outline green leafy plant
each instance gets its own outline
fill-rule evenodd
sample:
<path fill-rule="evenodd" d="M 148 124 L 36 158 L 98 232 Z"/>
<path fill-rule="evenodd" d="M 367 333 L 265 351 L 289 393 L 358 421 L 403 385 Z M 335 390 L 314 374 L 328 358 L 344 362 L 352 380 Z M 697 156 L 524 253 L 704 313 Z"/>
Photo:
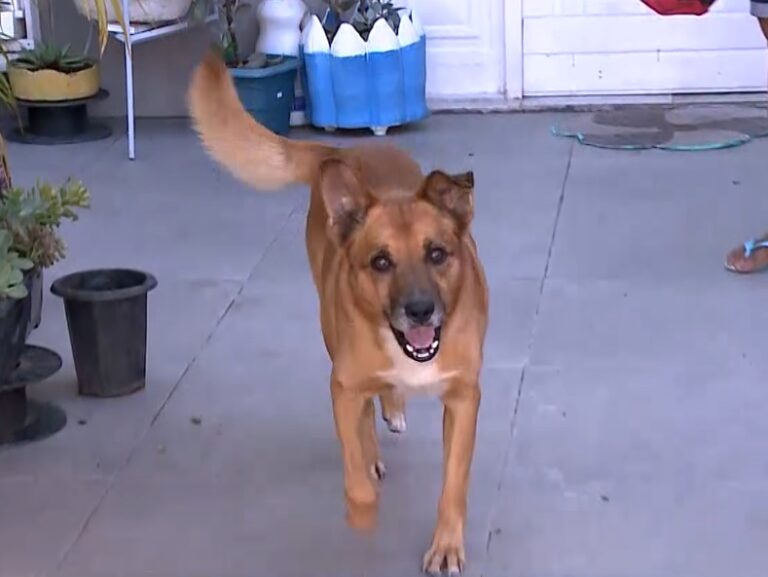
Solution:
<path fill-rule="evenodd" d="M 75 221 L 79 218 L 76 210 L 90 207 L 90 199 L 88 191 L 80 182 L 69 180 L 63 186 L 55 187 L 47 183 L 39 184 L 29 189 L 12 188 L 6 192 L 4 198 L 0 199 L 0 230 L 7 230 L 11 237 L 11 249 L 21 257 L 30 260 L 36 268 L 47 268 L 64 258 L 66 248 L 58 233 L 58 229 L 64 220 Z"/>
<path fill-rule="evenodd" d="M 78 72 L 93 66 L 94 62 L 85 56 L 71 53 L 69 46 L 59 47 L 52 44 L 42 43 L 34 48 L 21 51 L 16 59 L 12 61 L 11 65 L 16 68 L 24 69 L 29 71 L 52 70 L 68 74 Z"/>
<path fill-rule="evenodd" d="M 19 256 L 16 252 L 11 249 L 12 241 L 10 233 L 5 230 L 0 230 L 0 298 L 18 299 L 25 298 L 28 293 L 27 289 L 24 283 L 24 272 L 33 268 L 33 264 L 31 260 Z"/>
<path fill-rule="evenodd" d="M 239 0 L 222 0 L 221 5 L 224 14 L 225 26 L 221 41 L 224 61 L 229 67 L 239 67 L 242 63 L 240 56 L 240 49 L 235 28 L 235 20 L 236 14 L 240 6 Z"/>
<path fill-rule="evenodd" d="M 326 0 L 324 13 L 319 15 L 329 42 L 331 42 L 342 23 L 350 23 L 366 42 L 376 20 L 385 19 L 394 32 L 398 32 L 401 18 L 400 13 L 406 8 L 396 6 L 392 1 L 370 0 Z"/>

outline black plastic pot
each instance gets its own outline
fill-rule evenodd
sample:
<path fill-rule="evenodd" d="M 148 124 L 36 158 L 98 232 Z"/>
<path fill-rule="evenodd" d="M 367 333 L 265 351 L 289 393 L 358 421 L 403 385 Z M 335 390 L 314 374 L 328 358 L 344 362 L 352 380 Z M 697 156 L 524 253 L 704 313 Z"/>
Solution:
<path fill-rule="evenodd" d="M 18 299 L 12 299 L 4 298 L 0 299 L 0 383 L 6 383 L 18 365 L 28 334 L 28 328 L 30 324 L 32 300 L 29 294 L 26 298 Z M 32 275 L 28 273 L 24 281 L 28 291 L 32 286 L 33 280 Z"/>
<path fill-rule="evenodd" d="M 147 309 L 147 293 L 156 287 L 157 281 L 151 274 L 131 269 L 100 269 L 74 273 L 56 280 L 51 287 L 52 293 L 63 298 L 78 382 L 79 394 L 86 396 L 111 397 L 126 395 L 144 388 L 146 381 Z"/>

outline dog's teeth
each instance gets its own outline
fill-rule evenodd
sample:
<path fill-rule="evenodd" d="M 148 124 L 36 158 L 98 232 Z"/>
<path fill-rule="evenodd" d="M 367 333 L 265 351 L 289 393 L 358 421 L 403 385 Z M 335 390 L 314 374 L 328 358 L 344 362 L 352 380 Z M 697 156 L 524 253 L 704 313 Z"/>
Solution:
<path fill-rule="evenodd" d="M 407 351 L 412 353 L 416 352 L 415 351 L 412 345 L 408 344 L 405 345 Z"/>

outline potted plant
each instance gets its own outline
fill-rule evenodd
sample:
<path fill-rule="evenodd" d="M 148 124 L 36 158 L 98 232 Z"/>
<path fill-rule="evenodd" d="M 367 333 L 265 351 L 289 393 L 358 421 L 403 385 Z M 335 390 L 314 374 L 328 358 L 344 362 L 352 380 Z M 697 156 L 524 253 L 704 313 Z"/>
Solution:
<path fill-rule="evenodd" d="M 57 231 L 63 221 L 68 220 L 73 221 L 78 219 L 76 210 L 89 207 L 89 194 L 81 183 L 69 180 L 63 186 L 56 188 L 47 183 L 39 184 L 30 189 L 12 188 L 6 191 L 0 201 L 0 226 L 11 235 L 11 251 L 31 262 L 33 266 L 27 273 L 29 294 L 31 309 L 31 322 L 27 334 L 40 323 L 42 300 L 43 270 L 52 266 L 65 256 L 65 246 Z"/>
<path fill-rule="evenodd" d="M 80 54 L 73 54 L 68 46 L 58 47 L 52 44 L 42 43 L 33 48 L 21 51 L 16 58 L 10 61 L 8 67 L 8 77 L 14 98 L 34 102 L 55 102 L 84 99 L 94 96 L 100 88 L 99 62 Z"/>
<path fill-rule="evenodd" d="M 90 39 L 81 53 L 75 53 L 67 46 L 61 46 L 53 42 L 43 43 L 25 50 L 17 51 L 17 45 L 8 37 L 0 35 L 0 53 L 6 60 L 8 73 L 0 84 L 0 101 L 10 106 L 16 114 L 19 121 L 19 127 L 6 136 L 10 139 L 31 144 L 60 144 L 107 138 L 112 130 L 106 125 L 89 123 L 87 113 L 87 102 L 108 96 L 106 92 L 99 88 L 100 79 L 98 58 L 88 58 Z M 105 48 L 108 38 L 107 8 L 111 6 L 117 14 L 124 31 L 128 31 L 120 10 L 120 0 L 90 0 L 98 9 L 98 34 L 101 54 Z M 23 123 L 17 107 L 23 107 L 26 111 L 27 123 Z M 48 9 L 52 10 L 53 3 L 48 1 Z"/>
<path fill-rule="evenodd" d="M 6 59 L 8 71 L 7 82 L 0 83 L 0 100 L 11 107 L 15 106 L 14 98 L 36 102 L 51 102 L 81 99 L 91 97 L 99 91 L 100 78 L 98 61 L 87 57 L 88 45 L 82 53 L 73 53 L 68 46 L 58 47 L 55 42 L 46 43 L 12 54 L 8 53 L 5 47 L 6 42 L 13 39 L 0 36 L 0 53 Z M 92 9 L 97 24 L 100 48 L 100 54 L 105 49 L 108 37 L 108 21 L 113 20 L 121 23 L 123 30 L 127 29 L 122 13 L 121 0 L 84 0 Z M 53 4 L 49 1 L 49 11 Z M 52 12 L 49 17 L 53 21 Z"/>
<path fill-rule="evenodd" d="M 298 58 L 293 56 L 265 54 L 258 52 L 243 58 L 242 48 L 238 40 L 236 28 L 236 18 L 239 12 L 247 6 L 238 0 L 220 0 L 225 26 L 221 39 L 221 47 L 224 58 L 243 106 L 255 119 L 275 133 L 284 134 L 289 130 L 291 113 L 295 96 L 295 82 L 298 66 Z"/>
<path fill-rule="evenodd" d="M 104 51 L 108 38 L 108 24 L 107 13 L 114 14 L 114 20 L 122 25 L 123 30 L 127 32 L 127 25 L 122 15 L 121 0 L 87 0 L 94 8 L 97 25 L 100 48 L 100 54 Z M 0 103 L 15 111 L 16 104 L 11 85 L 6 75 L 0 75 Z M 13 43 L 14 39 L 0 32 L 0 54 L 10 67 L 17 54 L 9 52 L 7 43 Z M 17 55 L 25 55 L 35 60 L 40 54 L 33 51 L 23 51 Z M 1 9 L 13 8 L 13 4 L 8 0 L 0 0 Z M 63 55 L 65 61 L 74 56 L 66 48 Z M 48 6 L 51 11 L 53 4 L 49 2 Z M 53 21 L 52 12 L 48 18 Z"/>
<path fill-rule="evenodd" d="M 55 188 L 49 184 L 39 184 L 30 189 L 10 188 L 0 196 L 0 352 L 0 382 L 13 370 L 30 332 L 39 321 L 42 298 L 42 271 L 59 261 L 65 254 L 65 247 L 57 231 L 63 220 L 77 220 L 77 209 L 89 206 L 89 194 L 82 184 L 68 180 L 62 187 Z"/>
<path fill-rule="evenodd" d="M 302 36 L 304 83 L 307 89 L 307 111 L 311 124 L 330 130 L 337 128 L 369 128 L 377 135 L 384 135 L 390 127 L 420 120 L 428 115 L 426 100 L 426 37 L 416 14 L 387 1 L 373 0 L 328 0 L 322 13 L 313 15 L 304 29 Z"/>

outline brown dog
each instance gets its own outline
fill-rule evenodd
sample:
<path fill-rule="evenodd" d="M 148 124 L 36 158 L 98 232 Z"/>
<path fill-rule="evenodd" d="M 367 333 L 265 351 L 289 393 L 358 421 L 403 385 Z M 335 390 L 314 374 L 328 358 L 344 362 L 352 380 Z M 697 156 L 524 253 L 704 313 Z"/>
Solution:
<path fill-rule="evenodd" d="M 422 562 L 425 571 L 459 573 L 465 561 L 463 538 L 470 467 L 473 454 L 480 395 L 479 378 L 488 312 L 487 286 L 470 229 L 473 212 L 473 179 L 471 173 L 453 177 L 437 170 L 425 177 L 416 163 L 402 151 L 386 146 L 339 149 L 317 143 L 293 141 L 277 136 L 258 124 L 241 106 L 225 65 L 212 54 L 196 69 L 189 93 L 190 110 L 196 129 L 211 155 L 240 179 L 259 189 L 276 189 L 299 182 L 312 186 L 305 241 L 314 280 L 319 295 L 322 332 L 332 362 L 331 391 L 334 417 L 342 451 L 345 493 L 351 522 L 359 525 L 376 518 L 377 482 L 384 476 L 376 439 L 374 396 L 380 396 L 383 416 L 394 430 L 404 430 L 404 395 L 426 391 L 440 395 L 444 405 L 444 478 L 433 541 Z"/>

